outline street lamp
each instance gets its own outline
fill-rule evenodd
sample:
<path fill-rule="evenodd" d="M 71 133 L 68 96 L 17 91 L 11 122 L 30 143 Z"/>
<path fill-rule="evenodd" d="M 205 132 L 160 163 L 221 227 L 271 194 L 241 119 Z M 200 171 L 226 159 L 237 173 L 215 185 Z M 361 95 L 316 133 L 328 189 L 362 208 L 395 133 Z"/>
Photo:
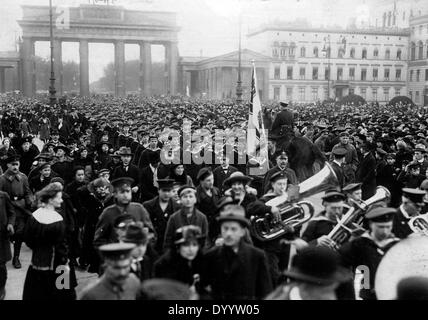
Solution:
<path fill-rule="evenodd" d="M 238 77 L 236 91 L 236 103 L 241 104 L 243 100 L 242 97 L 243 90 L 242 89 L 241 70 L 241 43 L 242 25 L 242 8 L 239 15 L 239 39 L 238 58 Z"/>
<path fill-rule="evenodd" d="M 54 40 L 53 35 L 53 21 L 52 4 L 52 0 L 49 0 L 49 5 L 50 27 L 50 69 L 51 67 L 50 74 L 50 78 L 49 95 L 50 95 L 49 99 L 51 108 L 55 105 L 56 101 L 55 79 L 54 68 L 54 49 L 53 44 Z"/>
<path fill-rule="evenodd" d="M 330 98 L 330 62 L 331 48 L 331 44 L 330 35 L 326 36 L 328 37 L 324 37 L 324 46 L 322 52 L 325 54 L 328 59 L 328 71 L 327 86 L 328 90 L 327 91 L 327 100 L 331 99 Z M 326 49 L 326 45 L 328 42 L 328 46 Z"/>

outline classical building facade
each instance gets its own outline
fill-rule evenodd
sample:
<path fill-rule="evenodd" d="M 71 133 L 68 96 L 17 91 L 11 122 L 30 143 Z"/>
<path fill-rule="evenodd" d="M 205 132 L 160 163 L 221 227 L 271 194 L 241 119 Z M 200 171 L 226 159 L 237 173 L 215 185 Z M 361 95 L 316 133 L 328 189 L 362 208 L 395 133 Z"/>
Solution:
<path fill-rule="evenodd" d="M 366 30 L 362 29 L 350 30 L 287 27 L 275 25 L 265 25 L 248 34 L 249 49 L 271 57 L 269 77 L 269 99 L 276 100 L 288 100 L 302 102 L 312 102 L 329 98 L 339 99 L 351 93 L 359 94 L 368 101 L 388 102 L 394 96 L 407 95 L 406 88 L 407 62 L 409 34 L 408 30 Z"/>

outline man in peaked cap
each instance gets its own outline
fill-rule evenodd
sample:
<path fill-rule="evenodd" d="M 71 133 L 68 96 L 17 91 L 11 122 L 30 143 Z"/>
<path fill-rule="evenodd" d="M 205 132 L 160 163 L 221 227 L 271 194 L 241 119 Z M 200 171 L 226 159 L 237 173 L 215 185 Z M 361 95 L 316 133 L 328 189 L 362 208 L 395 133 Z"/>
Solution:
<path fill-rule="evenodd" d="M 273 122 L 271 130 L 273 135 L 279 136 L 287 132 L 293 132 L 294 128 L 294 116 L 293 112 L 289 109 L 288 108 L 288 104 L 284 102 L 280 102 L 280 104 L 282 111 L 279 112 L 276 116 Z"/>
<path fill-rule="evenodd" d="M 336 148 L 342 148 L 347 150 L 347 151 L 343 165 L 342 164 L 346 181 L 353 181 L 355 177 L 355 173 L 357 169 L 359 163 L 357 151 L 353 145 L 349 143 L 349 135 L 346 131 L 339 134 L 340 142 L 333 146 L 332 150 L 333 152 Z M 334 161 L 334 156 L 332 151 L 330 161 Z"/>
<path fill-rule="evenodd" d="M 141 176 L 140 169 L 136 166 L 131 163 L 131 160 L 133 155 L 129 147 L 121 147 L 119 150 L 119 154 L 121 158 L 122 164 L 116 167 L 112 173 L 112 180 L 124 177 L 133 178 L 132 188 L 133 198 L 136 202 L 139 198 L 139 193 L 141 186 L 141 180 L 140 182 Z"/>
<path fill-rule="evenodd" d="M 412 188 L 402 188 L 402 203 L 398 209 L 397 213 L 394 217 L 394 221 L 393 232 L 398 238 L 402 239 L 407 237 L 412 231 L 409 226 L 408 223 L 411 218 L 420 214 L 423 207 L 424 207 L 425 203 L 424 202 L 425 192 L 426 191 Z"/>
<path fill-rule="evenodd" d="M 360 204 L 362 200 L 362 188 L 361 190 L 362 183 L 353 183 L 346 185 L 342 190 L 342 191 L 347 197 L 347 204 L 352 207 L 356 204 L 354 203 Z"/>
<path fill-rule="evenodd" d="M 14 250 L 12 264 L 17 269 L 21 269 L 21 264 L 19 258 L 23 240 L 24 230 L 28 217 L 31 216 L 30 208 L 31 204 L 31 198 L 30 200 L 31 193 L 27 176 L 20 171 L 20 156 L 16 154 L 11 154 L 6 158 L 7 170 L 0 177 L 0 191 L 6 192 L 9 196 L 15 209 L 16 217 L 14 226 L 15 232 L 12 239 L 14 242 Z"/>
<path fill-rule="evenodd" d="M 394 217 L 397 213 L 396 209 L 384 207 L 373 207 L 364 215 L 368 225 L 368 230 L 363 235 L 352 240 L 346 243 L 339 249 L 344 265 L 353 270 L 362 265 L 367 266 L 369 271 L 369 288 L 360 288 L 360 297 L 365 300 L 376 300 L 375 287 L 375 277 L 378 266 L 383 257 L 390 248 L 397 243 L 400 239 L 395 237 L 392 232 Z"/>
<path fill-rule="evenodd" d="M 288 157 L 287 153 L 283 150 L 278 150 L 274 157 L 276 162 L 276 166 L 269 170 L 268 171 L 265 176 L 263 183 L 263 191 L 265 195 L 269 190 L 270 184 L 270 177 L 274 174 L 281 171 L 281 172 L 285 172 L 286 174 L 289 178 L 288 183 L 291 185 L 296 185 L 298 184 L 298 180 L 296 174 L 293 169 L 289 168 Z"/>
<path fill-rule="evenodd" d="M 112 243 L 117 241 L 117 234 L 114 232 L 113 227 L 114 222 L 117 217 L 124 214 L 129 214 L 133 216 L 137 222 L 140 221 L 148 228 L 150 232 L 154 234 L 154 241 L 156 240 L 155 233 L 149 214 L 142 204 L 136 202 L 132 202 L 132 189 L 133 179 L 128 177 L 124 177 L 113 180 L 111 183 L 114 189 L 114 195 L 116 203 L 104 209 L 104 210 L 100 216 L 97 225 L 94 240 L 94 245 L 99 246 L 108 243 Z"/>
<path fill-rule="evenodd" d="M 132 243 L 114 243 L 105 245 L 99 247 L 99 251 L 104 259 L 104 274 L 93 284 L 84 289 L 79 298 L 79 300 L 135 300 L 140 286 L 140 282 L 134 274 L 130 273 L 131 261 L 131 252 L 137 246 Z"/>

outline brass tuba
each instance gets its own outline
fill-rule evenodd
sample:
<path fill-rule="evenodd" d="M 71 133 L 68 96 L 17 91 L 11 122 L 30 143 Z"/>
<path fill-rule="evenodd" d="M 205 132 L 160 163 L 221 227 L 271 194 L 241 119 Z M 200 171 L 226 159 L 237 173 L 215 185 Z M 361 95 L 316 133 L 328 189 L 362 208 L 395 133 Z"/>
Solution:
<path fill-rule="evenodd" d="M 364 201 L 358 203 L 354 201 L 354 206 L 348 209 L 341 219 L 333 229 L 328 235 L 328 237 L 335 242 L 337 248 L 341 246 L 343 243 L 347 242 L 353 233 L 361 229 L 365 214 L 370 206 L 390 198 L 390 193 L 388 189 L 382 186 L 378 186 L 375 195 L 368 199 Z"/>
<path fill-rule="evenodd" d="M 297 227 L 303 224 L 311 219 L 314 213 L 314 207 L 312 203 L 307 201 L 296 202 L 299 200 L 316 194 L 331 188 L 337 188 L 339 183 L 335 173 L 331 166 L 326 162 L 324 167 L 318 173 L 304 181 L 298 185 L 298 199 L 294 202 L 290 202 L 287 194 L 272 199 L 265 203 L 268 206 L 275 206 L 279 209 L 281 216 L 281 221 L 274 221 L 272 214 L 267 214 L 263 217 L 251 217 L 251 232 L 255 238 L 261 241 L 269 241 L 280 237 L 286 233 L 285 228 L 290 226 Z"/>
<path fill-rule="evenodd" d="M 428 236 L 428 216 L 426 215 L 418 215 L 416 216 L 411 218 L 408 223 L 411 230 L 415 233 L 423 235 Z"/>

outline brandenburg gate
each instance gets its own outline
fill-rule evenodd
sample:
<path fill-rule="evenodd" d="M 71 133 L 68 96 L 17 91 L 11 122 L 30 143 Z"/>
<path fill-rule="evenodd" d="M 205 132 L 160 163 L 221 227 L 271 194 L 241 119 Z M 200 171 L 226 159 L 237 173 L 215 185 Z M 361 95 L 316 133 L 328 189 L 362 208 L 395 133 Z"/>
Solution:
<path fill-rule="evenodd" d="M 54 62 L 57 93 L 62 94 L 62 42 L 78 42 L 80 59 L 80 95 L 89 96 L 89 42 L 114 43 L 115 87 L 115 95 L 124 96 L 126 92 L 125 83 L 125 43 L 138 44 L 140 49 L 140 89 L 142 94 L 151 95 L 151 44 L 161 45 L 165 46 L 165 57 L 167 68 L 167 91 L 171 94 L 177 93 L 178 48 L 177 43 L 179 28 L 176 23 L 176 13 L 171 12 L 139 11 L 128 10 L 119 6 L 95 5 L 83 5 L 68 8 L 69 24 L 64 28 L 57 28 L 54 20 Z M 22 70 L 22 89 L 24 95 L 29 96 L 35 94 L 35 65 L 34 61 L 36 41 L 50 41 L 49 6 L 32 6 L 23 6 L 23 19 L 18 21 L 22 29 L 22 48 L 21 52 Z M 52 12 L 56 12 L 55 6 Z"/>

